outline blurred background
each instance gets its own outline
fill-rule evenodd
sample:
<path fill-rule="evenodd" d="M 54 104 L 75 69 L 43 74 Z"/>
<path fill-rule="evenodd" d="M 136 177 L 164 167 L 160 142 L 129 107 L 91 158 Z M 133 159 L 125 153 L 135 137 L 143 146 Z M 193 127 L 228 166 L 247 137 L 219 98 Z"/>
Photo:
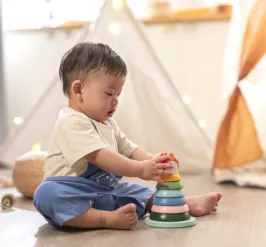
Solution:
<path fill-rule="evenodd" d="M 132 61 L 140 67 L 141 73 L 133 66 L 128 79 L 132 85 L 121 102 L 129 107 L 122 106 L 117 114 L 118 121 L 124 130 L 132 139 L 153 152 L 168 150 L 178 151 L 184 163 L 210 168 L 218 129 L 227 107 L 229 97 L 237 83 L 238 65 L 244 30 L 250 10 L 255 1 L 251 0 L 232 1 L 217 0 L 126 0 L 129 11 L 122 17 L 120 9 L 121 1 L 105 1 L 112 4 L 114 13 L 101 14 L 105 0 L 2 0 L 2 36 L 3 78 L 1 82 L 1 134 L 2 152 L 0 160 L 12 166 L 16 158 L 31 149 L 47 149 L 52 128 L 58 112 L 66 103 L 60 91 L 53 90 L 54 85 L 60 85 L 57 75 L 60 60 L 65 51 L 79 41 L 94 40 L 109 44 L 124 57 L 130 68 Z M 246 96 L 251 108 L 256 103 L 255 112 L 260 108 L 259 115 L 261 115 L 264 103 L 257 103 L 258 95 L 254 92 Z M 260 77 L 263 81 L 262 61 L 250 77 L 258 83 Z M 140 60 L 147 55 L 146 64 L 142 66 L 130 52 L 131 50 L 141 51 Z M 146 98 L 138 90 L 142 87 L 140 82 L 157 81 L 152 84 L 146 83 Z M 138 22 L 145 37 L 131 29 Z M 150 124 L 154 126 L 153 133 L 147 133 L 147 138 L 142 138 Z M 145 113 L 140 110 L 146 100 L 150 104 Z M 158 129 L 162 132 L 168 131 L 166 141 Z M 132 109 L 132 119 L 124 115 Z M 95 24 L 98 19 L 102 20 L 99 27 Z M 136 118 L 142 119 L 142 123 L 137 123 Z M 153 101 L 151 97 L 157 97 L 157 102 Z M 170 124 L 160 123 L 161 119 Z M 176 141 L 171 140 L 176 133 Z M 153 118 L 148 114 L 153 111 Z M 136 128 L 132 130 L 133 121 Z M 162 142 L 154 142 L 153 138 Z M 153 63 L 157 65 L 148 67 Z M 153 92 L 150 96 L 148 91 Z M 149 58 L 147 54 L 152 54 Z"/>
<path fill-rule="evenodd" d="M 6 91 L 8 132 L 14 132 L 23 121 L 31 109 L 41 96 L 53 78 L 57 73 L 60 59 L 64 52 L 76 42 L 83 26 L 88 22 L 96 20 L 104 1 L 100 0 L 46 0 L 27 0 L 23 1 L 15 0 L 3 0 L 4 58 Z M 221 100 L 226 97 L 227 85 L 221 85 L 221 79 L 223 56 L 225 52 L 230 17 L 229 15 L 220 20 L 211 20 L 202 22 L 198 20 L 190 22 L 165 20 L 161 23 L 154 21 L 147 22 L 145 31 L 152 46 L 186 102 L 191 102 L 191 107 L 197 118 L 205 128 L 212 141 L 216 130 L 217 115 L 210 117 L 209 101 L 213 102 L 213 107 L 218 107 Z M 226 2 L 215 0 L 179 0 L 165 1 L 143 0 L 128 0 L 128 4 L 137 20 L 144 20 L 160 12 L 171 12 L 191 8 L 200 8 L 216 6 Z M 59 24 L 65 26 L 69 24 L 69 28 L 58 28 Z M 218 111 L 211 114 L 219 114 Z"/>

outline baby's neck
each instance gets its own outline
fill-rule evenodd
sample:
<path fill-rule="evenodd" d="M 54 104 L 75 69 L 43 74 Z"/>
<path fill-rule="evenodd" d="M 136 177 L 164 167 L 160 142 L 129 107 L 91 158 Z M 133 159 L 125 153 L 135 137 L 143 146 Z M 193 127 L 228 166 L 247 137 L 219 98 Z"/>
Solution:
<path fill-rule="evenodd" d="M 79 110 L 79 107 L 76 105 L 78 104 L 74 104 L 76 103 L 71 100 L 69 100 L 68 103 L 68 107 L 73 109 L 79 112 L 82 112 L 80 108 Z"/>
<path fill-rule="evenodd" d="M 71 100 L 69 100 L 68 105 L 68 107 L 73 109 L 79 112 L 84 113 L 81 109 L 79 109 L 75 103 L 71 102 Z M 105 125 L 108 125 L 108 122 L 107 121 L 99 122 L 96 120 L 90 117 L 90 118 L 99 123 L 101 123 Z"/>

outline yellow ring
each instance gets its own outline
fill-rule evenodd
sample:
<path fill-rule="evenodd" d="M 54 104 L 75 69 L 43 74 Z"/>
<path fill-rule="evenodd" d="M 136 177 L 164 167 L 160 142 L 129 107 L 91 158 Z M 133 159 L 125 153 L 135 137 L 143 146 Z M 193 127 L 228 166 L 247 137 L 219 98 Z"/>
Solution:
<path fill-rule="evenodd" d="M 167 182 L 171 182 L 180 181 L 181 179 L 181 177 L 179 173 L 176 173 L 170 176 L 164 176 L 162 175 L 160 176 L 163 181 Z"/>

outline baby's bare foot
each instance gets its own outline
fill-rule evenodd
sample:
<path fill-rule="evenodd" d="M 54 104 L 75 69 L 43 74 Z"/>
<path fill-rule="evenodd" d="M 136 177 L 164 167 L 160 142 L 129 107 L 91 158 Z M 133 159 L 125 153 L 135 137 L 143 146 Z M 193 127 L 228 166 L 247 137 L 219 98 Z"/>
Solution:
<path fill-rule="evenodd" d="M 212 213 L 213 211 L 214 213 L 217 209 L 218 203 L 222 196 L 221 193 L 217 192 L 214 192 L 210 193 L 203 195 L 192 197 L 187 198 L 187 202 L 189 209 L 190 214 L 193 216 L 197 217 Z"/>
<path fill-rule="evenodd" d="M 108 212 L 106 211 L 104 215 L 103 214 L 106 229 L 107 228 L 118 229 L 132 229 L 136 227 L 138 223 L 138 218 L 136 214 L 136 208 L 135 204 L 131 204 L 133 203 L 126 205 L 114 211 Z"/>

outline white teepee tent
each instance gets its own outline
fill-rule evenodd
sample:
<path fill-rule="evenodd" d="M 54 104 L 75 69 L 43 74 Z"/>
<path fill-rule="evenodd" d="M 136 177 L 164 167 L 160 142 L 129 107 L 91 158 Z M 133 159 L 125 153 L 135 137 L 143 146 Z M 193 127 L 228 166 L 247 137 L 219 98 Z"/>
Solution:
<path fill-rule="evenodd" d="M 252 162 L 242 162 L 241 164 L 233 166 L 228 166 L 232 164 L 224 163 L 225 167 L 214 167 L 214 178 L 217 182 L 228 181 L 233 181 L 240 186 L 253 185 L 266 188 L 266 161 L 265 157 L 266 145 L 266 131 L 265 127 L 266 117 L 265 113 L 266 109 L 266 99 L 265 94 L 266 90 L 265 75 L 266 57 L 264 56 L 248 75 L 247 77 L 241 80 L 239 86 L 251 115 L 254 121 L 260 147 L 263 153 L 262 157 Z M 242 47 L 245 43 L 243 37 L 245 37 L 249 17 L 253 12 L 253 19 L 249 21 L 250 28 L 252 26 L 252 34 L 248 33 L 252 38 L 256 37 L 256 25 L 264 23 L 263 22 L 262 18 L 258 18 L 260 22 L 254 18 L 262 16 L 265 14 L 265 9 L 259 8 L 254 4 L 265 3 L 264 1 L 249 0 L 247 1 L 238 1 L 234 2 L 234 13 L 229 32 L 228 39 L 228 44 L 225 51 L 224 70 L 222 81 L 221 83 L 227 87 L 228 91 L 223 93 L 227 96 L 229 92 L 232 92 L 238 81 L 240 69 L 240 60 L 243 52 Z M 243 143 L 243 138 L 242 140 L 239 132 L 237 136 L 237 133 L 234 141 L 228 137 L 228 147 L 234 151 L 233 143 L 238 139 Z M 235 119 L 244 126 L 246 120 L 243 116 L 235 114 Z M 219 146 L 219 150 L 227 150 L 226 147 Z M 246 140 L 247 143 L 251 143 L 253 140 Z M 255 45 L 259 48 L 259 43 Z M 251 137 L 255 136 L 253 132 Z M 238 127 L 241 129 L 242 125 Z"/>
<path fill-rule="evenodd" d="M 264 56 L 255 67 L 247 77 L 241 85 L 241 89 L 246 100 L 255 122 L 257 128 L 259 140 L 261 145 L 264 152 L 266 151 L 266 130 L 265 126 L 266 120 L 266 99 L 265 95 L 266 91 L 266 56 Z M 244 33 L 251 10 L 254 6 L 257 0 L 250 0 L 248 1 L 240 1 L 239 6 L 241 13 L 241 17 L 240 15 L 241 20 L 240 25 L 241 37 L 243 37 Z M 266 161 L 263 161 L 263 166 L 266 167 Z"/>
<path fill-rule="evenodd" d="M 199 171 L 209 169 L 211 164 L 212 149 L 209 140 L 198 124 L 190 110 L 183 103 L 178 91 L 165 71 L 148 42 L 141 24 L 136 21 L 131 12 L 125 4 L 120 6 L 113 6 L 111 1 L 105 1 L 100 15 L 94 26 L 93 31 L 86 32 L 91 26 L 82 31 L 85 34 L 81 41 L 91 41 L 100 42 L 108 44 L 125 59 L 129 69 L 129 74 L 124 92 L 121 96 L 119 107 L 115 117 L 121 128 L 130 138 L 141 146 L 153 153 L 164 152 L 173 152 L 179 157 L 183 171 Z M 40 143 L 43 151 L 48 148 L 50 138 L 56 118 L 60 109 L 66 104 L 66 100 L 62 94 L 61 85 L 57 77 L 31 112 L 28 118 L 18 131 L 8 139 L 5 145 L 0 151 L 0 160 L 3 162 L 13 166 L 16 158 L 21 155 L 30 150 L 35 143 Z"/>
<path fill-rule="evenodd" d="M 221 84 L 228 90 L 223 93 L 226 98 L 232 91 L 238 79 L 241 50 L 243 43 L 243 39 L 249 15 L 252 8 L 257 0 L 249 0 L 245 1 L 233 1 L 234 9 L 233 18 L 232 18 L 228 36 L 227 46 L 225 51 L 223 76 L 221 79 Z M 266 89 L 266 74 L 265 70 L 266 64 L 266 58 L 265 55 L 262 59 L 240 85 L 241 90 L 244 95 L 257 127 L 258 134 L 263 150 L 266 151 L 266 130 L 265 126 L 266 118 L 266 99 L 265 95 Z"/>

